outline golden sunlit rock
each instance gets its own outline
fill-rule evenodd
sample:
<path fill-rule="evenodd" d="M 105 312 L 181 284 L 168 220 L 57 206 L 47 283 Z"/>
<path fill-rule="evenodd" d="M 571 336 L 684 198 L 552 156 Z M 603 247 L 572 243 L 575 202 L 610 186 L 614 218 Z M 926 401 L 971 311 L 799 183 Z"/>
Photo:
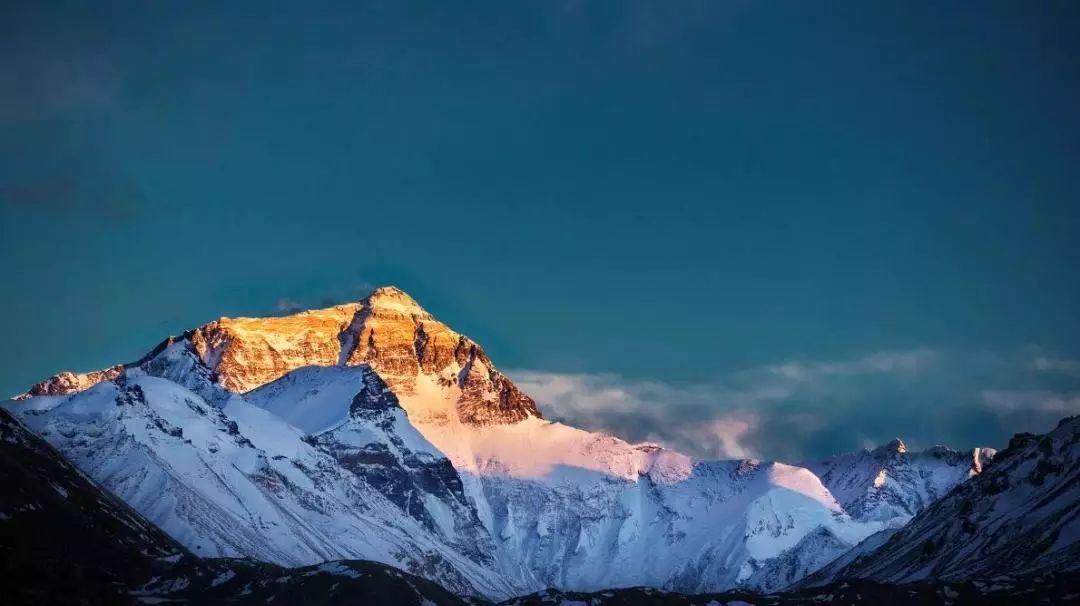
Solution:
<path fill-rule="evenodd" d="M 531 417 L 543 418 L 533 401 L 497 370 L 479 345 L 435 319 L 410 296 L 396 287 L 380 287 L 362 301 L 280 317 L 252 318 L 222 318 L 186 333 L 200 359 L 210 368 L 223 388 L 241 394 L 276 380 L 291 371 L 304 366 L 370 365 L 395 393 L 409 401 L 416 392 L 418 379 L 423 377 L 426 386 L 435 385 L 442 391 L 439 399 L 456 403 L 456 416 L 461 422 L 477 425 L 516 422 Z M 84 374 L 61 373 L 32 387 L 29 395 L 65 395 L 88 388 L 101 381 L 115 378 L 125 367 L 121 365 L 107 370 Z M 417 419 L 446 418 L 447 410 L 409 410 Z"/>

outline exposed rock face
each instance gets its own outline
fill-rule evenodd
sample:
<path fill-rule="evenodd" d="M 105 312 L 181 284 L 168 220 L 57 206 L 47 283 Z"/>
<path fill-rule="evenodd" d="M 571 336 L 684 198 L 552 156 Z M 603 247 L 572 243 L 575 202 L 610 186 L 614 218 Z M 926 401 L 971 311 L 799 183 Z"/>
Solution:
<path fill-rule="evenodd" d="M 383 460 L 368 473 L 355 473 L 335 458 L 336 453 L 270 414 L 208 380 L 209 373 L 188 341 L 178 341 L 140 365 L 127 367 L 120 376 L 66 397 L 35 397 L 11 404 L 23 414 L 24 421 L 84 472 L 133 507 L 198 556 L 251 557 L 284 565 L 301 565 L 362 556 L 423 574 L 463 594 L 508 595 L 505 583 L 488 570 L 482 525 L 472 523 L 473 532 L 435 533 L 411 503 L 408 482 L 425 482 L 433 494 L 439 481 L 450 487 L 457 478 L 445 457 L 417 452 L 422 437 L 409 425 L 402 409 L 390 410 L 393 396 L 367 367 L 333 367 L 329 370 L 369 375 L 356 389 L 373 415 L 380 397 L 395 424 L 351 424 L 333 435 L 344 449 L 374 441 L 402 446 L 399 452 L 414 455 Z M 435 512 L 443 511 L 441 504 L 426 500 Z M 394 433 L 397 428 L 409 433 L 404 438 Z"/>
<path fill-rule="evenodd" d="M 501 598 L 550 586 L 580 589 L 641 585 L 696 592 L 745 587 L 773 590 L 804 577 L 874 533 L 900 525 L 969 476 L 980 472 L 989 452 L 977 450 L 970 456 L 942 448 L 910 453 L 901 441 L 801 467 L 758 461 L 697 461 L 651 444 L 637 445 L 542 419 L 534 403 L 497 370 L 478 344 L 443 325 L 398 288 L 383 288 L 355 303 L 278 318 L 223 318 L 164 343 L 141 361 L 97 373 L 53 377 L 39 389 L 43 394 L 77 392 L 65 397 L 29 397 L 11 407 L 82 469 L 200 555 L 249 556 L 290 566 L 358 556 L 406 568 L 465 594 Z M 1053 460 L 1037 474 L 1053 475 Z"/>
<path fill-rule="evenodd" d="M 87 389 L 100 382 L 114 379 L 123 372 L 124 365 L 117 365 L 107 369 L 86 373 L 62 372 L 32 386 L 27 393 L 17 396 L 17 399 L 24 399 L 28 397 L 68 395 Z"/>
<path fill-rule="evenodd" d="M 1080 566 L 1080 420 L 1079 416 L 1064 419 L 1054 430 L 1045 435 L 1017 434 L 984 471 L 931 505 L 888 539 L 879 549 L 852 559 L 851 563 L 823 581 L 839 577 L 855 577 L 887 582 L 907 582 L 930 578 L 952 580 L 1001 578 L 1005 575 L 1062 575 L 1076 579 Z"/>
<path fill-rule="evenodd" d="M 341 337 L 343 361 L 350 365 L 369 363 L 397 394 L 407 396 L 416 394 L 418 376 L 427 375 L 445 390 L 457 390 L 457 415 L 462 422 L 480 425 L 518 422 L 530 416 L 542 417 L 535 403 L 496 369 L 480 346 L 470 339 L 457 333 L 435 319 L 408 295 L 395 287 L 379 288 L 363 301 L 351 326 Z"/>
<path fill-rule="evenodd" d="M 457 416 L 462 422 L 479 425 L 517 422 L 530 416 L 541 417 L 535 403 L 497 370 L 479 345 L 436 320 L 407 294 L 394 287 L 383 287 L 360 302 L 278 318 L 224 318 L 193 331 L 192 341 L 201 358 L 216 374 L 221 385 L 234 392 L 246 392 L 276 380 L 290 371 L 305 366 L 370 365 L 398 395 L 415 395 L 421 375 L 429 379 L 457 401 Z"/>
<path fill-rule="evenodd" d="M 409 422 L 395 395 L 373 370 L 363 364 L 357 368 L 360 387 L 349 406 L 348 418 L 338 426 L 309 438 L 309 442 L 328 452 L 346 469 L 362 478 L 408 515 L 455 547 L 473 561 L 491 566 L 494 548 L 491 539 L 466 496 L 462 482 L 450 461 L 425 440 Z M 275 392 L 268 385 L 269 399 L 259 399 L 260 403 L 269 406 L 288 405 L 291 398 L 288 391 Z M 443 515 L 433 516 L 432 504 L 437 502 Z"/>
<path fill-rule="evenodd" d="M 308 311 L 285 317 L 259 318 L 222 318 L 198 328 L 192 333 L 191 340 L 202 361 L 216 374 L 220 385 L 233 392 L 245 392 L 277 379 L 293 369 L 308 365 L 327 366 L 338 364 L 341 348 L 339 337 L 347 328 L 359 309 L 359 304 L 348 304 L 325 309 Z"/>
<path fill-rule="evenodd" d="M 379 563 L 359 560 L 326 562 L 298 569 L 287 569 L 273 564 L 241 559 L 198 559 L 154 524 L 88 478 L 45 441 L 34 434 L 8 413 L 0 408 L 0 479 L 4 488 L 0 493 L 0 578 L 4 578 L 3 604 L 69 604 L 114 606 L 124 604 L 166 603 L 189 604 L 442 604 L 458 606 L 474 604 L 425 579 Z M 137 399 L 120 405 L 150 407 L 136 383 L 120 390 Z"/>
<path fill-rule="evenodd" d="M 494 367 L 489 357 L 478 344 L 438 321 L 407 294 L 394 287 L 382 287 L 358 302 L 281 317 L 255 318 L 221 318 L 165 343 L 141 361 L 85 374 L 63 372 L 32 387 L 23 397 L 43 395 L 66 395 L 82 391 L 98 383 L 116 378 L 127 368 L 144 364 L 156 353 L 176 341 L 187 341 L 223 389 L 242 394 L 277 380 L 289 372 L 305 366 L 370 365 L 399 396 L 412 396 L 420 387 L 438 386 L 440 400 L 456 401 L 456 410 L 408 411 L 416 417 L 450 417 L 472 425 L 514 423 L 530 417 L 543 418 L 535 403 Z"/>

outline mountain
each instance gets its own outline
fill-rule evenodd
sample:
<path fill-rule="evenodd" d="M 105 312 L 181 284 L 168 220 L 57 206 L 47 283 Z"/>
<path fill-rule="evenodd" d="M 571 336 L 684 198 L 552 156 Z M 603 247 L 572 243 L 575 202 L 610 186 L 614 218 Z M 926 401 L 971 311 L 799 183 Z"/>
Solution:
<path fill-rule="evenodd" d="M 1075 579 L 1080 571 L 1080 417 L 1065 418 L 1054 430 L 1045 435 L 1017 434 L 1006 449 L 998 453 L 983 473 L 960 485 L 913 518 L 909 524 L 890 535 L 881 546 L 849 558 L 846 565 L 807 582 L 827 582 L 837 578 L 862 578 L 891 583 L 918 581 L 925 579 L 966 580 L 1008 578 L 1018 576 L 1038 580 L 1062 576 Z"/>
<path fill-rule="evenodd" d="M 90 604 L 156 603 L 189 604 L 412 604 L 416 606 L 482 604 L 480 600 L 467 601 L 425 579 L 370 561 L 337 561 L 291 569 L 247 559 L 196 559 L 171 538 L 79 472 L 56 451 L 4 411 L 0 409 L 0 481 L 6 489 L 0 495 L 0 570 L 5 581 L 5 604 L 81 603 Z M 665 605 L 748 604 L 777 605 L 822 603 L 859 604 L 964 604 L 1065 603 L 1076 597 L 1076 576 L 1059 577 L 1049 582 L 998 576 L 993 582 L 921 581 L 895 585 L 857 579 L 837 581 L 825 586 L 763 595 L 740 590 L 708 594 L 682 594 L 643 588 L 618 589 L 589 593 L 549 590 L 507 600 L 505 606 L 562 603 Z"/>
<path fill-rule="evenodd" d="M 524 395 L 509 379 L 497 371 L 479 345 L 437 321 L 410 296 L 395 287 L 380 288 L 360 302 L 278 318 L 223 318 L 192 331 L 191 340 L 202 360 L 215 373 L 224 388 L 242 393 L 266 384 L 302 366 L 352 366 L 368 363 L 401 397 L 439 392 L 439 400 L 453 404 L 453 410 L 430 410 L 431 415 L 450 415 L 471 425 L 515 422 L 530 417 L 541 417 L 532 399 Z"/>
<path fill-rule="evenodd" d="M 239 559 L 197 559 L 174 539 L 81 473 L 58 452 L 4 410 L 0 411 L 0 519 L 0 569 L 5 605 L 33 604 L 218 603 L 340 604 L 371 603 L 464 605 L 464 599 L 424 579 L 372 561 L 337 561 L 291 570 L 271 564 Z"/>
<path fill-rule="evenodd" d="M 960 454 L 840 458 L 817 470 L 765 461 L 697 461 L 653 444 L 638 444 L 544 420 L 535 402 L 498 371 L 480 345 L 442 324 L 404 292 L 388 286 L 355 303 L 274 318 L 222 318 L 164 342 L 140 360 L 90 374 L 61 373 L 5 405 L 91 477 L 199 556 L 252 558 L 290 568 L 343 559 L 371 559 L 428 578 L 459 594 L 500 599 L 551 587 L 585 590 L 644 585 L 688 593 L 743 588 L 772 591 L 803 578 L 880 530 L 896 526 L 974 471 Z M 868 491 L 888 496 L 872 507 Z"/>
<path fill-rule="evenodd" d="M 303 434 L 280 419 L 213 384 L 189 340 L 177 340 L 137 366 L 127 366 L 120 375 L 68 396 L 38 396 L 18 402 L 24 421 L 84 471 L 197 554 L 204 557 L 250 557 L 291 567 L 339 559 L 370 559 L 421 573 L 462 594 L 506 593 L 510 590 L 483 566 L 425 530 L 415 519 L 401 515 L 398 506 L 366 481 L 344 468 L 327 452 L 305 441 Z"/>
<path fill-rule="evenodd" d="M 341 560 L 293 569 L 251 560 L 195 558 L 171 538 L 78 471 L 54 449 L 0 409 L 0 481 L 6 489 L 0 493 L 0 568 L 4 581 L 4 604 L 80 603 L 87 604 L 163 603 L 180 604 L 411 604 L 415 606 L 485 604 L 484 600 L 465 600 L 427 580 L 375 562 Z M 993 582 L 919 581 L 894 586 L 856 578 L 782 593 L 762 594 L 740 591 L 706 594 L 682 594 L 645 588 L 614 589 L 591 593 L 550 590 L 507 600 L 505 606 L 548 604 L 676 605 L 751 604 L 775 605 L 827 603 L 852 604 L 971 604 L 1066 603 L 1077 596 L 1077 575 L 1018 579 L 999 575 Z"/>
<path fill-rule="evenodd" d="M 994 456 L 995 450 L 987 448 L 977 448 L 966 454 L 941 446 L 936 446 L 920 452 L 910 452 L 899 438 L 887 444 L 874 449 L 838 455 L 804 465 L 816 474 L 852 517 L 859 520 L 887 521 L 900 526 L 960 483 L 981 472 L 983 465 Z"/>

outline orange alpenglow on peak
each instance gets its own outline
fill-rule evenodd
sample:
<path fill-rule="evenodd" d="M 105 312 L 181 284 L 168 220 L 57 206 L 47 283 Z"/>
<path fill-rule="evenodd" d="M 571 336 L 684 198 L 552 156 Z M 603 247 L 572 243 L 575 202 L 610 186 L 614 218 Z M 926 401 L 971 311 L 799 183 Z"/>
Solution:
<path fill-rule="evenodd" d="M 456 402 L 456 410 L 439 413 L 473 425 L 514 422 L 530 417 L 542 417 L 533 400 L 519 390 L 507 377 L 498 371 L 479 345 L 438 321 L 405 292 L 394 286 L 382 286 L 358 302 L 299 312 L 290 316 L 254 318 L 221 318 L 184 334 L 201 361 L 213 372 L 221 386 L 234 393 L 244 393 L 271 382 L 296 369 L 307 366 L 353 366 L 363 364 L 371 366 L 399 397 L 415 395 L 419 386 L 442 393 L 441 399 Z M 72 393 L 119 373 L 115 372 L 55 377 L 33 387 L 30 393 Z"/>
<path fill-rule="evenodd" d="M 371 310 L 391 311 L 407 314 L 413 314 L 423 316 L 427 318 L 432 318 L 431 314 L 422 308 L 416 300 L 401 289 L 394 286 L 384 286 L 376 289 L 369 295 L 361 300 L 359 305 L 373 309 Z"/>

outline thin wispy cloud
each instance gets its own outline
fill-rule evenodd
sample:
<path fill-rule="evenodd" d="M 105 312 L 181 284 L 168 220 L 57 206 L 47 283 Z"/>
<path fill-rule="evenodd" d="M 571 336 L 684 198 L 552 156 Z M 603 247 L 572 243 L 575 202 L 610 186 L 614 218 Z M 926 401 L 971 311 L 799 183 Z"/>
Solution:
<path fill-rule="evenodd" d="M 295 314 L 306 309 L 304 305 L 300 302 L 289 298 L 281 298 L 276 301 L 273 308 L 276 315 L 285 316 Z"/>
<path fill-rule="evenodd" d="M 879 352 L 864 357 L 851 360 L 819 362 L 790 362 L 767 367 L 768 371 L 779 376 L 800 381 L 810 381 L 821 377 L 867 375 L 886 373 L 915 373 L 933 363 L 936 354 L 933 350 L 921 349 L 921 350 L 893 352 Z"/>
<path fill-rule="evenodd" d="M 1063 374 L 1076 377 L 1080 377 L 1080 360 L 1061 358 L 1040 356 L 1034 359 L 1033 365 L 1040 372 Z"/>
<path fill-rule="evenodd" d="M 594 430 L 607 431 L 632 441 L 652 441 L 704 459 L 755 457 L 797 461 L 879 444 L 898 436 L 917 448 L 940 444 L 966 449 L 977 445 L 1002 446 L 1013 431 L 1044 431 L 1064 416 L 1080 413 L 1080 384 L 1068 376 L 1072 368 L 1066 364 L 1048 364 L 1043 353 L 974 354 L 925 348 L 912 350 L 875 352 L 861 357 L 833 360 L 794 360 L 732 372 L 705 383 L 683 384 L 630 378 L 612 374 L 574 374 L 519 370 L 510 373 L 516 382 L 537 400 L 547 417 Z"/>
<path fill-rule="evenodd" d="M 1030 412 L 1042 413 L 1047 412 L 1063 416 L 1068 416 L 1080 414 L 1080 393 L 1060 393 L 1044 390 L 991 390 L 983 392 L 981 396 L 987 407 L 1003 414 Z"/>
<path fill-rule="evenodd" d="M 356 301 L 370 294 L 377 287 L 369 281 L 360 280 L 344 283 L 317 295 L 310 295 L 299 297 L 280 297 L 273 304 L 269 313 L 279 316 L 292 315 L 309 309 L 330 307 Z"/>

